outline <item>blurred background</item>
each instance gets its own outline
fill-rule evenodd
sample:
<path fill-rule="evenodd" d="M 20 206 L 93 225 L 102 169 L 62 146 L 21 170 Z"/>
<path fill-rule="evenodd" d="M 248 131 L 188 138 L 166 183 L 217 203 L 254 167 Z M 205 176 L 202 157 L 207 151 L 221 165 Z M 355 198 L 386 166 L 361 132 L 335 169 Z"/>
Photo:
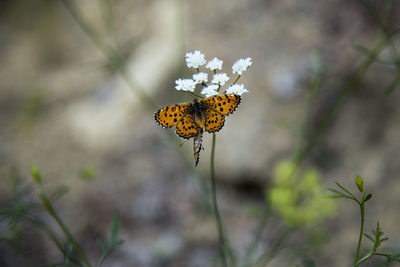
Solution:
<path fill-rule="evenodd" d="M 163 129 L 154 122 L 153 113 L 164 106 L 193 100 L 190 95 L 174 90 L 176 78 L 190 78 L 193 72 L 185 67 L 185 53 L 200 49 L 210 61 L 214 56 L 224 60 L 223 71 L 231 75 L 231 65 L 240 58 L 252 57 L 253 63 L 240 80 L 248 90 L 236 112 L 227 118 L 224 128 L 217 134 L 216 157 L 217 197 L 226 231 L 239 262 L 245 262 L 249 245 L 256 235 L 260 239 L 251 255 L 251 265 L 281 237 L 283 244 L 267 266 L 315 266 L 351 266 L 357 245 L 360 215 L 358 206 L 349 200 L 340 200 L 309 207 L 317 215 L 309 217 L 294 207 L 288 215 L 270 199 L 280 177 L 296 169 L 297 182 L 309 178 L 320 193 L 338 182 L 355 192 L 354 177 L 361 174 L 365 181 L 365 190 L 374 195 L 367 205 L 365 228 L 367 232 L 375 228 L 377 219 L 389 239 L 382 250 L 400 252 L 400 210 L 400 125 L 398 43 L 395 39 L 382 45 L 387 35 L 400 27 L 400 1 L 327 0 L 323 1 L 267 0 L 174 1 L 170 0 L 135 0 L 43 1 L 3 0 L 0 4 L 0 191 L 0 205 L 4 208 L 20 203 L 38 203 L 37 189 L 29 173 L 31 165 L 38 165 L 49 193 L 68 188 L 67 193 L 54 203 L 58 212 L 93 261 L 99 257 L 96 239 L 106 240 L 114 210 L 118 210 L 121 218 L 119 238 L 125 242 L 111 253 L 103 266 L 218 266 L 218 237 L 214 217 L 208 210 L 211 136 L 206 133 L 198 167 L 192 168 L 192 142 L 172 137 L 174 130 Z M 3 219 L 0 225 L 0 266 L 31 266 L 61 262 L 64 257 L 42 230 L 21 219 L 14 229 Z M 54 221 L 41 209 L 31 211 L 62 235 Z M 364 266 L 400 266 L 377 259 L 367 262 Z M 364 252 L 373 244 L 365 240 Z M 262 231 L 254 232 L 260 224 Z"/>

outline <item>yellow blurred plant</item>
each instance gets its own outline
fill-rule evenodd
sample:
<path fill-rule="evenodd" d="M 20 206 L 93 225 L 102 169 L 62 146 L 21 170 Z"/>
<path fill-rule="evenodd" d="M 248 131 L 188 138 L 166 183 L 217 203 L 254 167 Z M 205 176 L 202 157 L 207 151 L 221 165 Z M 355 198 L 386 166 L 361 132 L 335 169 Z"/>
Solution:
<path fill-rule="evenodd" d="M 336 204 L 333 200 L 326 197 L 325 191 L 321 185 L 320 180 L 320 175 L 318 171 L 314 169 L 309 169 L 303 172 L 297 172 L 297 176 L 292 175 L 296 168 L 296 164 L 287 160 L 285 160 L 278 163 L 274 170 L 274 183 L 267 194 L 272 208 L 280 215 L 285 223 L 289 226 L 301 226 L 316 222 L 333 215 L 336 209 Z"/>

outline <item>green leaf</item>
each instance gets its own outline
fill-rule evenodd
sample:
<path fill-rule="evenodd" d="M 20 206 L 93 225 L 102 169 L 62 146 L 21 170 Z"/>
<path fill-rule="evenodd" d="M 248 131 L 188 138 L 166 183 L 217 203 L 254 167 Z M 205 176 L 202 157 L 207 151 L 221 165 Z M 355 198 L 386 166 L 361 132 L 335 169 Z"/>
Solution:
<path fill-rule="evenodd" d="M 362 54 L 368 56 L 372 53 L 369 49 L 364 46 L 360 45 L 355 45 L 354 48 L 356 50 Z"/>
<path fill-rule="evenodd" d="M 354 199 L 357 200 L 357 198 L 347 189 L 337 182 L 336 183 L 338 187 L 339 187 L 350 196 Z"/>
<path fill-rule="evenodd" d="M 95 177 L 95 170 L 92 168 L 88 168 L 90 167 L 83 169 L 80 173 L 80 177 L 85 180 L 93 180 Z"/>
<path fill-rule="evenodd" d="M 400 84 L 400 74 L 398 73 L 394 81 L 390 84 L 389 85 L 386 89 L 385 92 L 387 94 L 391 94 Z"/>
<path fill-rule="evenodd" d="M 122 240 L 120 240 L 116 242 L 115 243 L 113 247 L 119 246 L 120 245 L 124 243 L 126 241 Z"/>
<path fill-rule="evenodd" d="M 349 198 L 348 197 L 343 195 L 344 196 L 336 195 L 329 195 L 325 197 L 333 199 L 345 198 Z"/>
<path fill-rule="evenodd" d="M 101 252 L 102 255 L 105 251 L 106 249 L 106 248 L 104 244 L 101 240 L 96 240 L 96 243 L 99 248 Z"/>
<path fill-rule="evenodd" d="M 114 244 L 116 240 L 119 230 L 120 219 L 119 218 L 119 213 L 118 211 L 114 211 L 111 228 L 110 231 L 110 244 Z"/>
<path fill-rule="evenodd" d="M 364 202 L 365 202 L 371 199 L 372 198 L 372 194 L 369 194 L 365 197 Z"/>
<path fill-rule="evenodd" d="M 314 267 L 316 266 L 314 261 L 313 260 L 313 259 L 306 257 L 305 257 L 302 259 L 300 264 L 296 264 L 296 267 Z"/>
<path fill-rule="evenodd" d="M 66 242 L 65 246 L 64 247 L 64 263 L 69 263 L 69 259 L 71 256 L 73 250 L 73 246 L 71 241 L 69 238 Z"/>
<path fill-rule="evenodd" d="M 334 192 L 336 195 L 337 193 L 336 198 L 348 198 L 350 197 L 334 189 L 327 188 L 329 189 L 327 190 Z"/>
<path fill-rule="evenodd" d="M 31 174 L 36 182 L 36 183 L 41 184 L 42 182 L 41 176 L 38 168 L 36 165 L 32 165 L 34 166 L 31 166 Z"/>
<path fill-rule="evenodd" d="M 62 186 L 58 188 L 57 188 L 55 192 L 49 196 L 49 200 L 52 202 L 56 201 L 58 199 L 67 193 L 68 193 L 69 189 L 67 186 Z"/>
<path fill-rule="evenodd" d="M 361 193 L 364 192 L 363 188 L 364 182 L 363 178 L 361 176 L 357 175 L 355 179 L 355 182 L 358 188 Z"/>
<path fill-rule="evenodd" d="M 313 52 L 311 55 L 311 63 L 312 73 L 315 75 L 319 75 L 321 73 L 322 65 L 320 55 L 318 52 Z"/>
<path fill-rule="evenodd" d="M 364 232 L 364 236 L 374 243 L 375 243 L 375 240 L 369 235 L 365 233 Z"/>

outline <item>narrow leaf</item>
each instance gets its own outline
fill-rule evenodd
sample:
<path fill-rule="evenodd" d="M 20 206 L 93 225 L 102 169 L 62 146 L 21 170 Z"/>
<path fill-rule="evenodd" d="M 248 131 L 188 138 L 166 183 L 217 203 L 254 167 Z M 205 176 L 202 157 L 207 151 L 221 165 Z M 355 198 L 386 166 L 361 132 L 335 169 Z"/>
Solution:
<path fill-rule="evenodd" d="M 106 248 L 104 244 L 101 240 L 97 239 L 99 240 L 96 240 L 96 243 L 99 248 L 101 252 L 102 255 L 105 251 L 106 249 Z"/>
<path fill-rule="evenodd" d="M 389 85 L 386 89 L 385 92 L 387 94 L 391 94 L 400 84 L 400 74 L 397 74 L 397 76 L 394 81 L 390 84 Z"/>
<path fill-rule="evenodd" d="M 356 50 L 362 54 L 368 56 L 373 53 L 373 52 L 369 50 L 369 49 L 364 46 L 360 45 L 355 45 L 354 48 Z"/>
<path fill-rule="evenodd" d="M 366 202 L 372 198 L 372 194 L 369 194 L 365 197 L 364 202 Z"/>
<path fill-rule="evenodd" d="M 80 172 L 80 177 L 85 180 L 92 180 L 94 179 L 96 175 L 95 174 L 95 170 L 92 168 L 89 167 L 84 169 Z"/>
<path fill-rule="evenodd" d="M 64 261 L 65 263 L 69 263 L 69 259 L 71 256 L 73 250 L 73 246 L 71 241 L 69 238 L 66 242 L 65 246 L 64 247 Z"/>
<path fill-rule="evenodd" d="M 119 213 L 118 211 L 114 211 L 111 228 L 110 231 L 110 244 L 113 244 L 116 240 L 119 230 L 120 219 L 119 218 Z"/>
<path fill-rule="evenodd" d="M 360 192 L 362 193 L 364 190 L 363 188 L 364 182 L 363 178 L 361 176 L 357 175 L 355 179 L 355 182 Z"/>
<path fill-rule="evenodd" d="M 344 196 L 332 195 L 328 195 L 327 198 L 337 199 L 342 198 L 349 198 L 345 196 L 343 195 Z"/>
<path fill-rule="evenodd" d="M 120 240 L 116 242 L 115 243 L 114 247 L 118 246 L 124 243 L 126 241 L 122 240 Z"/>
<path fill-rule="evenodd" d="M 340 197 L 350 197 L 334 189 L 331 189 L 329 188 L 327 189 L 337 194 L 339 198 Z"/>
<path fill-rule="evenodd" d="M 31 165 L 31 174 L 36 182 L 37 184 L 41 184 L 42 181 L 41 176 L 39 170 L 37 166 L 33 165 L 32 167 Z"/>
<path fill-rule="evenodd" d="M 355 199 L 357 198 L 347 189 L 337 182 L 336 183 L 338 187 L 339 187 L 344 191 L 350 196 L 351 196 Z"/>
<path fill-rule="evenodd" d="M 365 233 L 364 232 L 364 236 L 374 243 L 375 243 L 375 240 L 369 235 Z"/>
<path fill-rule="evenodd" d="M 60 198 L 67 193 L 68 193 L 69 189 L 67 186 L 62 186 L 58 188 L 57 189 L 54 193 L 49 196 L 49 200 L 52 202 L 54 202 L 58 199 Z"/>

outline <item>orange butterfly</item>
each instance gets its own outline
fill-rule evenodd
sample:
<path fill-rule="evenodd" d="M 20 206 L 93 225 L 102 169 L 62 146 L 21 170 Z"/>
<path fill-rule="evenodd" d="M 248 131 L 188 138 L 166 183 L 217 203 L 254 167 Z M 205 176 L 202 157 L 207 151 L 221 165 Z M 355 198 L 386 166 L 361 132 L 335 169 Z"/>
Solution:
<path fill-rule="evenodd" d="M 192 103 L 181 104 L 165 107 L 157 111 L 154 116 L 157 123 L 166 128 L 172 127 L 176 125 L 176 133 L 181 137 L 187 139 L 194 137 L 194 165 L 197 166 L 199 159 L 199 155 L 202 148 L 202 142 L 203 128 L 210 133 L 214 133 L 218 131 L 223 127 L 225 120 L 225 116 L 232 114 L 240 103 L 241 98 L 239 95 L 229 94 L 223 94 L 209 97 L 199 101 L 195 98 Z"/>

